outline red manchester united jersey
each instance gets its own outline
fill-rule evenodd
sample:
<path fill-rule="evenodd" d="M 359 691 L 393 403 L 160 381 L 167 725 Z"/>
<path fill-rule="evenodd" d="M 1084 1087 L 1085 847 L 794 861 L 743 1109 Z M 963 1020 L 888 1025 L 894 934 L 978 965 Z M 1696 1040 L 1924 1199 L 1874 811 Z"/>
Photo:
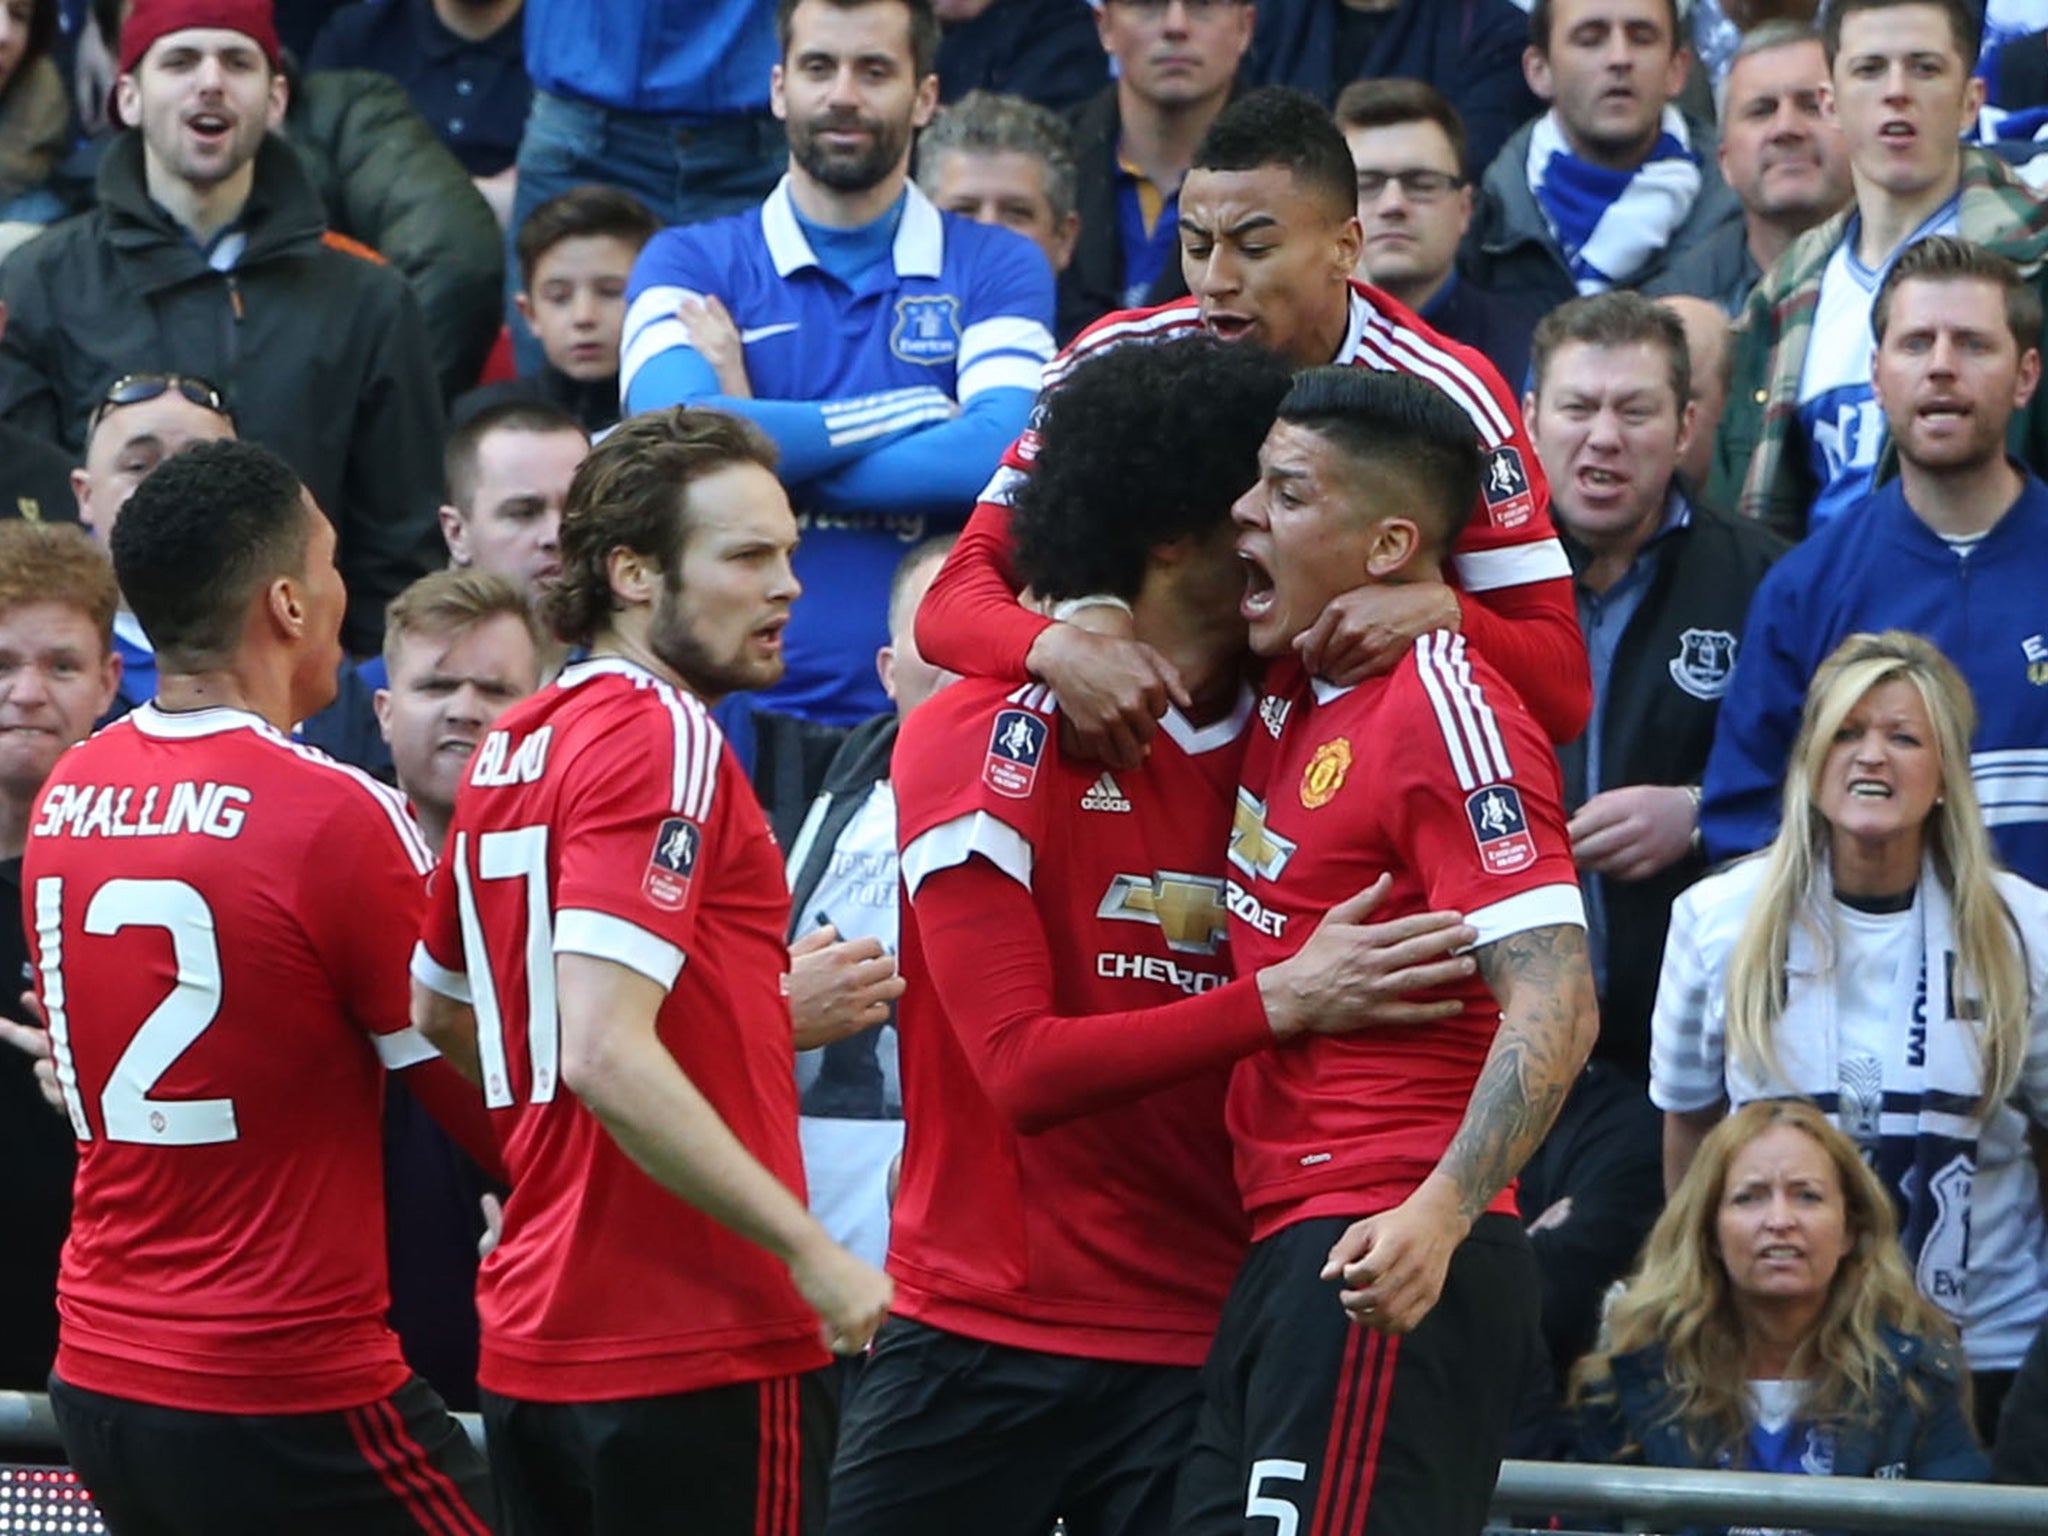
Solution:
<path fill-rule="evenodd" d="M 1229 839 L 1229 904 L 1237 963 L 1247 971 L 1295 952 L 1328 909 L 1391 873 L 1393 886 L 1374 921 L 1433 910 L 1462 911 L 1483 946 L 1518 931 L 1585 920 L 1564 826 L 1559 775 L 1548 739 L 1490 667 L 1454 633 L 1424 635 L 1392 673 L 1349 689 L 1331 688 L 1287 662 L 1270 669 Z M 1457 1130 L 1499 1023 L 1499 1007 L 1477 975 L 1444 991 L 1466 1004 L 1462 1015 L 1425 1025 L 1301 1037 L 1238 1065 L 1230 1088 L 1229 1113 L 1239 1184 L 1258 1238 L 1309 1216 L 1366 1214 L 1400 1203 L 1432 1171 Z M 1511 1188 L 1491 1208 L 1514 1212 Z"/>
<path fill-rule="evenodd" d="M 503 1395 L 538 1401 L 593 1401 L 678 1392 L 787 1374 L 825 1363 L 815 1321 L 779 1260 L 671 1195 L 638 1167 L 560 1079 L 554 957 L 573 953 L 611 960 L 670 988 L 657 1020 L 659 1038 L 749 1152 L 802 1198 L 790 1014 L 781 994 L 788 901 L 780 857 L 757 801 L 711 718 L 697 701 L 630 663 L 608 657 L 571 666 L 559 682 L 504 714 L 484 740 L 460 791 L 442 867 L 434 873 L 414 977 L 474 1009 L 485 1089 L 512 1182 L 502 1239 L 479 1272 L 480 1384 Z"/>
<path fill-rule="evenodd" d="M 1232 718 L 1199 731 L 1169 714 L 1142 771 L 1114 773 L 1063 757 L 1047 690 L 970 679 L 942 690 L 907 719 L 893 759 L 906 893 L 901 965 L 909 985 L 898 1015 L 907 1138 L 889 1257 L 899 1313 L 991 1343 L 1097 1358 L 1189 1366 L 1202 1360 L 1246 1241 L 1221 1116 L 1230 1060 L 1271 1038 L 1261 1005 L 1248 983 L 1231 988 L 1221 862 L 1251 699 Z M 1042 931 L 1051 1016 L 1107 1015 L 1178 1004 L 1183 1027 L 1224 1043 L 1205 1063 L 1152 1091 L 1021 1134 L 993 1101 L 985 1075 L 998 1052 L 1033 1044 L 997 1039 L 1004 1006 L 981 962 L 982 946 L 998 939 L 985 919 L 937 932 L 927 908 L 951 872 L 977 856 L 1030 894 L 1021 919 Z M 935 987 L 927 944 L 960 944 L 970 968 L 952 990 Z M 1017 1025 L 1027 1033 L 1056 1026 L 1049 1018 Z"/>
<path fill-rule="evenodd" d="M 1469 416 L 1486 454 L 1481 498 L 1447 562 L 1447 580 L 1481 604 L 1467 610 L 1469 627 L 1487 629 L 1490 644 L 1527 651 L 1524 686 L 1567 741 L 1582 727 L 1592 697 L 1573 603 L 1569 564 L 1551 523 L 1547 482 L 1519 412 L 1516 393 L 1481 353 L 1442 335 L 1382 290 L 1353 282 L 1347 332 L 1331 364 L 1409 373 L 1436 384 Z M 1035 427 L 1009 446 L 963 535 L 960 547 L 935 581 L 919 617 L 920 646 L 930 658 L 971 675 L 1024 677 L 1026 654 L 1048 621 L 1013 601 L 1014 577 L 1009 558 L 1009 509 L 1039 450 Z M 1048 365 L 1043 379 L 1046 396 L 1087 360 L 1116 347 L 1202 334 L 1199 304 L 1192 296 L 1158 307 L 1111 313 L 1084 330 Z"/>
<path fill-rule="evenodd" d="M 432 1055 L 406 1025 L 405 970 L 431 856 L 395 794 L 235 709 L 164 715 L 148 704 L 62 757 L 37 802 L 25 856 L 24 902 L 55 1061 L 80 1149 L 72 1227 L 61 1264 L 59 1375 L 78 1387 L 165 1406 L 228 1413 L 314 1412 L 354 1406 L 396 1390 L 408 1374 L 389 1328 L 380 1128 L 382 1070 Z"/>

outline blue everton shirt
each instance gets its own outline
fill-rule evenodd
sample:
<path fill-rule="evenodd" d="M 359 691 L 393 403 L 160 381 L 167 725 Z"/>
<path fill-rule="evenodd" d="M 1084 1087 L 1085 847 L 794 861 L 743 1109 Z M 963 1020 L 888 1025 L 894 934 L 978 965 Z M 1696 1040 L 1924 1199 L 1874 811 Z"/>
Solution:
<path fill-rule="evenodd" d="M 795 567 L 805 589 L 784 640 L 788 674 L 762 703 L 821 722 L 851 725 L 890 708 L 875 673 L 874 653 L 885 642 L 888 583 L 903 552 L 928 534 L 956 529 L 1028 417 L 1043 365 L 1053 354 L 1054 277 L 1041 251 L 1021 235 L 938 211 L 913 184 L 877 224 L 854 230 L 808 229 L 795 210 L 787 177 L 757 211 L 662 232 L 641 252 L 630 281 L 619 378 L 628 413 L 681 403 L 725 409 L 753 420 L 774 436 L 803 537 Z M 753 399 L 727 397 L 675 313 L 685 297 L 716 294 L 739 329 Z"/>

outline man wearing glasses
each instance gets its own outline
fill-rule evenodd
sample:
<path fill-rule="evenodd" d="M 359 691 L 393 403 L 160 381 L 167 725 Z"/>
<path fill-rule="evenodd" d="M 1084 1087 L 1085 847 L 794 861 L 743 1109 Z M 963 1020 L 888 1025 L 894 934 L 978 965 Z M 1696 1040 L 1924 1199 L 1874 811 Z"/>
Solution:
<path fill-rule="evenodd" d="M 1073 114 L 1081 234 L 1072 261 L 1060 277 L 1058 319 L 1062 340 L 1111 311 L 1166 303 L 1189 292 L 1180 267 L 1177 199 L 1196 147 L 1233 93 L 1240 64 L 1252 39 L 1253 6 L 1243 0 L 1106 0 L 1094 12 L 1102 48 L 1116 63 L 1117 78 Z"/>
<path fill-rule="evenodd" d="M 197 443 L 237 437 L 236 426 L 217 387 L 203 378 L 169 373 L 140 373 L 119 378 L 100 399 L 89 415 L 83 466 L 70 471 L 79 520 L 103 549 L 108 548 L 119 513 L 140 483 L 163 462 Z M 155 650 L 123 598 L 113 618 L 113 645 L 123 664 L 111 714 L 124 714 L 153 697 L 156 685 Z"/>
<path fill-rule="evenodd" d="M 1458 248 L 1472 219 L 1474 195 L 1467 171 L 1465 126 L 1452 104 L 1428 83 L 1406 79 L 1375 79 L 1352 82 L 1340 95 L 1334 112 L 1357 169 L 1358 213 L 1365 242 L 1354 274 L 1404 303 L 1442 334 L 1476 348 L 1492 362 L 1512 389 L 1521 389 L 1527 377 L 1531 334 L 1542 312 L 1537 303 L 1460 279 L 1454 267 Z"/>

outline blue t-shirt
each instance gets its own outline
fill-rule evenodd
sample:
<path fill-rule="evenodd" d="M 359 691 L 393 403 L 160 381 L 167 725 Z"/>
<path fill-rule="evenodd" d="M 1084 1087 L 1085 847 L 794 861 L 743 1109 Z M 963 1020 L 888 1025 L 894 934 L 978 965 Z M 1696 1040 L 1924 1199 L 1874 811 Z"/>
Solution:
<path fill-rule="evenodd" d="M 1053 276 L 1042 252 L 1022 235 L 940 212 L 912 185 L 878 222 L 857 230 L 820 230 L 799 219 L 786 178 L 758 211 L 664 231 L 644 249 L 632 273 L 622 344 L 621 386 L 629 413 L 685 402 L 728 410 L 757 422 L 776 439 L 803 537 L 795 565 L 805 589 L 784 640 L 789 672 L 762 704 L 825 723 L 852 725 L 890 708 L 875 673 L 874 653 L 886 640 L 886 592 L 902 554 L 925 535 L 959 527 L 1008 445 L 1025 427 L 1043 366 L 1052 356 Z M 675 313 L 686 296 L 717 294 L 739 330 L 752 399 L 727 396 Z"/>

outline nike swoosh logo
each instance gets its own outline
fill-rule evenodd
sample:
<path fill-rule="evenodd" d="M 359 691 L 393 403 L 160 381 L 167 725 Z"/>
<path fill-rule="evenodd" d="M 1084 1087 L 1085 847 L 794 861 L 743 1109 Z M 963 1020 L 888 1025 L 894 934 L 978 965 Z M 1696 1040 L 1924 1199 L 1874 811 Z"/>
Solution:
<path fill-rule="evenodd" d="M 757 327 L 745 330 L 740 333 L 740 339 L 743 345 L 750 345 L 758 341 L 797 330 L 800 326 L 795 322 L 788 322 Z"/>

